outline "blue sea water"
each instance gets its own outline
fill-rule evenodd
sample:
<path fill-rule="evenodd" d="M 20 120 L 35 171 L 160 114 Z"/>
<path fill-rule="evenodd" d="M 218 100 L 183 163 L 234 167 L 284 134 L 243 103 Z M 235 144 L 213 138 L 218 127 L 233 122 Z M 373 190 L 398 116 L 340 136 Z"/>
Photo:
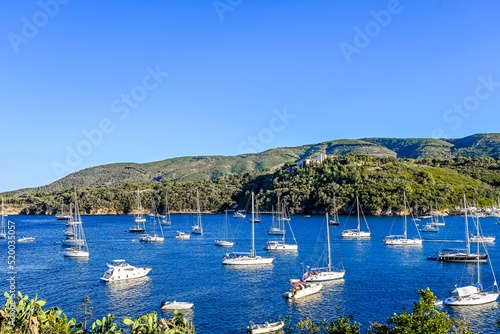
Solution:
<path fill-rule="evenodd" d="M 236 238 L 236 245 L 232 248 L 215 247 L 214 240 L 223 236 L 224 215 L 203 215 L 204 236 L 192 235 L 190 240 L 174 239 L 177 230 L 188 232 L 194 223 L 193 215 L 172 215 L 173 226 L 164 226 L 165 242 L 160 244 L 139 243 L 137 235 L 125 231 L 133 225 L 133 216 L 83 216 L 82 220 L 90 251 L 90 259 L 72 259 L 63 257 L 64 246 L 53 244 L 63 239 L 64 223 L 50 216 L 11 216 L 7 218 L 16 224 L 16 237 L 31 236 L 37 238 L 33 244 L 16 244 L 16 281 L 18 290 L 31 297 L 36 294 L 47 301 L 46 307 L 58 306 L 70 317 L 77 316 L 82 297 L 89 296 L 92 303 L 94 317 L 99 318 L 112 313 L 120 324 L 124 316 L 136 317 L 154 311 L 163 317 L 172 317 L 172 313 L 161 311 L 160 304 L 162 300 L 192 301 L 195 307 L 182 313 L 193 321 L 198 333 L 244 333 L 249 321 L 257 323 L 278 319 L 279 315 L 290 315 L 294 322 L 307 316 L 314 320 L 335 319 L 338 311 L 346 315 L 351 315 L 367 329 L 370 322 L 385 323 L 386 319 L 406 307 L 409 311 L 418 299 L 417 290 L 429 287 L 439 299 L 445 299 L 460 279 L 465 285 L 474 271 L 474 265 L 443 263 L 427 260 L 427 256 L 434 256 L 439 249 L 464 246 L 464 217 L 446 217 L 446 226 L 438 233 L 423 233 L 424 242 L 422 247 L 387 247 L 383 241 L 386 235 L 402 233 L 403 218 L 399 217 L 366 217 L 373 236 L 368 240 L 348 240 L 340 238 L 340 230 L 345 226 L 352 228 L 356 225 L 355 218 L 340 217 L 341 227 L 331 227 L 333 263 L 338 262 L 340 253 L 346 272 L 345 279 L 324 284 L 320 293 L 292 303 L 281 297 L 289 287 L 288 279 L 301 277 L 302 265 L 309 265 L 312 258 L 316 259 L 325 239 L 324 216 L 292 216 L 291 225 L 299 246 L 299 253 L 272 253 L 275 258 L 273 265 L 254 267 L 228 267 L 221 264 L 223 255 L 230 251 L 249 251 L 251 225 L 248 220 L 230 218 L 231 228 Z M 449 312 L 452 317 L 462 317 L 470 320 L 474 330 L 484 333 L 496 332 L 496 320 L 500 319 L 497 302 L 482 306 L 458 308 L 444 307 L 440 309 Z M 153 267 L 147 278 L 110 284 L 99 281 L 112 259 L 124 259 L 132 265 Z M 0 286 L 1 291 L 8 291 L 7 241 L 0 239 L 0 270 L 3 276 Z M 256 248 L 264 254 L 266 239 L 265 230 L 270 227 L 271 216 L 263 216 L 263 224 L 256 224 Z M 499 226 L 494 218 L 481 219 L 482 229 L 486 235 L 498 235 Z M 488 249 L 496 275 L 500 274 L 500 248 L 492 244 Z M 485 288 L 494 284 L 490 266 L 483 265 L 481 273 Z M 416 230 L 409 219 L 409 236 L 416 235 Z"/>

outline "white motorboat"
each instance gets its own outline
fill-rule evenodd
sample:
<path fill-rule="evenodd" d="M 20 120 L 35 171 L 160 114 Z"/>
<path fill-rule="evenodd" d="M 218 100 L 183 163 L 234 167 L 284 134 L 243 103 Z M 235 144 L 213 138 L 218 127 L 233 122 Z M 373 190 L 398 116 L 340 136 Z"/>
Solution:
<path fill-rule="evenodd" d="M 439 227 L 435 225 L 429 223 L 429 224 L 424 225 L 422 229 L 421 228 L 421 232 L 439 232 Z"/>
<path fill-rule="evenodd" d="M 190 239 L 191 235 L 192 234 L 187 234 L 183 232 L 179 231 L 177 231 L 177 235 L 174 237 L 178 239 L 185 240 Z"/>
<path fill-rule="evenodd" d="M 113 260 L 111 264 L 107 264 L 108 268 L 101 279 L 103 281 L 108 282 L 139 278 L 146 276 L 150 272 L 152 268 L 146 267 L 137 266 L 133 266 L 125 262 L 125 260 Z"/>
<path fill-rule="evenodd" d="M 235 211 L 233 215 L 233 218 L 246 218 L 246 214 L 245 210 L 241 210 L 239 211 Z"/>
<path fill-rule="evenodd" d="M 201 216 L 199 198 L 199 192 L 197 188 L 197 214 L 196 216 L 197 220 L 197 224 L 191 227 L 191 233 L 194 234 L 198 234 L 203 235 L 202 217 Z"/>
<path fill-rule="evenodd" d="M 322 256 L 318 260 L 316 264 L 321 265 L 311 269 L 304 273 L 303 279 L 307 282 L 314 282 L 335 280 L 343 278 L 345 274 L 345 270 L 343 266 L 342 259 L 340 258 L 340 263 L 335 267 L 339 269 L 333 268 L 332 263 L 330 238 L 328 213 L 326 213 L 326 232 L 327 238 L 326 252 L 327 258 L 324 257 L 325 251 L 321 252 Z M 324 262 L 319 262 L 323 260 L 327 260 L 327 264 L 328 265 L 324 266 Z"/>
<path fill-rule="evenodd" d="M 225 212 L 225 219 L 224 234 L 224 238 L 222 239 L 216 240 L 214 241 L 216 246 L 230 247 L 234 246 L 234 242 L 228 240 L 228 222 L 227 209 Z"/>
<path fill-rule="evenodd" d="M 134 226 L 130 228 L 129 227 L 129 232 L 134 233 L 143 233 L 145 230 L 145 225 L 146 219 L 143 214 L 142 206 L 140 196 L 140 191 L 138 187 L 137 190 L 137 203 L 138 209 L 137 214 L 134 218 Z"/>
<path fill-rule="evenodd" d="M 303 281 L 291 280 L 292 287 L 290 290 L 284 293 L 283 297 L 289 299 L 297 299 L 305 297 L 312 294 L 318 293 L 322 289 L 323 285 L 315 283 L 308 283 Z"/>
<path fill-rule="evenodd" d="M 17 242 L 22 243 L 30 243 L 35 241 L 35 238 L 33 237 L 25 237 L 25 236 L 17 240 Z"/>
<path fill-rule="evenodd" d="M 443 302 L 447 305 L 452 306 L 465 306 L 480 305 L 495 302 L 500 294 L 496 280 L 495 274 L 491 262 L 489 262 L 494 282 L 493 286 L 488 290 L 484 290 L 481 281 L 481 263 L 479 255 L 480 246 L 481 244 L 477 238 L 477 254 L 476 267 L 477 271 L 476 275 L 477 279 L 477 283 L 463 287 L 456 287 L 452 292 L 456 294 L 449 297 Z M 464 195 L 465 220 L 467 221 L 467 207 L 466 200 Z M 476 227 L 477 231 L 481 231 L 479 224 L 479 220 L 476 221 Z"/>
<path fill-rule="evenodd" d="M 66 249 L 63 255 L 66 257 L 81 258 L 89 257 L 89 251 L 84 232 L 77 199 L 76 186 L 74 190 L 75 196 L 74 194 L 75 202 L 74 207 L 75 211 L 72 220 L 75 224 L 72 228 L 76 236 L 68 237 L 61 242 L 65 245 L 73 246 L 72 248 Z"/>
<path fill-rule="evenodd" d="M 152 242 L 150 243 L 159 242 L 164 242 L 164 237 L 156 234 L 152 235 L 148 234 L 144 234 L 140 236 L 139 239 L 142 242 Z"/>
<path fill-rule="evenodd" d="M 249 253 L 229 253 L 224 256 L 222 262 L 223 265 L 253 265 L 268 264 L 272 264 L 274 257 L 265 257 L 257 256 L 255 252 L 255 234 L 254 227 L 255 223 L 253 221 L 255 217 L 254 210 L 254 194 L 252 191 L 252 219 L 251 248 Z"/>
<path fill-rule="evenodd" d="M 184 309 L 188 309 L 192 308 L 194 304 L 193 303 L 185 302 L 176 302 L 178 301 L 168 302 L 162 301 L 161 304 L 161 309 L 164 310 L 175 310 L 175 309 L 179 310 Z"/>
<path fill-rule="evenodd" d="M 366 219 L 363 213 L 363 218 L 367 228 L 367 231 L 363 231 L 359 228 L 361 227 L 360 222 L 360 206 L 359 199 L 360 198 L 356 197 L 357 213 L 357 227 L 356 229 L 352 229 L 344 230 L 341 234 L 343 238 L 369 238 L 371 237 L 371 233 L 367 222 Z"/>
<path fill-rule="evenodd" d="M 410 245 L 414 245 L 418 246 L 422 245 L 422 240 L 416 224 L 415 222 L 414 222 L 419 238 L 408 238 L 407 235 L 408 228 L 407 217 L 406 206 L 407 202 L 406 198 L 406 194 L 404 191 L 404 235 L 390 235 L 386 237 L 385 241 L 386 245 L 405 246 Z"/>
<path fill-rule="evenodd" d="M 284 327 L 284 322 L 282 321 L 278 321 L 280 322 L 274 322 L 272 323 L 266 322 L 263 324 L 255 324 L 251 322 L 250 321 L 250 325 L 247 328 L 247 334 L 256 334 L 273 333 L 278 331 Z"/>
<path fill-rule="evenodd" d="M 490 243 L 494 243 L 496 237 L 492 236 L 478 236 L 472 235 L 470 238 L 470 242 L 474 243 L 475 242 Z"/>

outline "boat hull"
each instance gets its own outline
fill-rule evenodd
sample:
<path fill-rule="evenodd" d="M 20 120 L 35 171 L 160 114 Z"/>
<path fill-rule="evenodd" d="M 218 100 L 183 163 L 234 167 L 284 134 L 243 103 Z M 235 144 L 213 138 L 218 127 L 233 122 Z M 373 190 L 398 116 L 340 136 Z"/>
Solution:
<path fill-rule="evenodd" d="M 305 279 L 306 282 L 315 282 L 328 281 L 341 279 L 345 276 L 345 271 L 334 272 L 334 271 L 329 272 L 325 271 L 327 272 L 319 272 L 316 274 L 312 274 Z"/>
<path fill-rule="evenodd" d="M 298 251 L 298 245 L 296 244 L 292 244 L 274 243 L 268 243 L 265 248 L 265 250 L 272 251 Z"/>
<path fill-rule="evenodd" d="M 257 265 L 268 264 L 272 264 L 274 258 L 266 258 L 258 256 L 254 257 L 244 256 L 240 256 L 242 257 L 232 258 L 224 258 L 222 262 L 223 265 Z"/>
<path fill-rule="evenodd" d="M 370 238 L 371 236 L 371 232 L 357 231 L 346 231 L 342 232 L 342 237 L 345 238 Z"/>
<path fill-rule="evenodd" d="M 162 302 L 161 309 L 163 310 L 188 309 L 192 308 L 194 304 L 193 303 L 183 302 L 177 302 L 173 301 L 175 302 Z"/>
<path fill-rule="evenodd" d="M 421 246 L 422 244 L 422 240 L 420 239 L 407 239 L 401 238 L 399 239 L 386 239 L 386 245 L 405 246 L 410 245 L 417 246 Z"/>
<path fill-rule="evenodd" d="M 215 245 L 220 246 L 226 247 L 230 247 L 234 246 L 234 242 L 222 240 L 215 240 Z"/>
<path fill-rule="evenodd" d="M 477 254 L 438 254 L 438 256 L 437 260 L 443 262 L 457 262 L 474 263 L 478 262 L 478 258 Z M 479 262 L 483 263 L 487 262 L 487 255 L 483 254 L 485 255 L 479 255 Z"/>
<path fill-rule="evenodd" d="M 495 302 L 498 297 L 500 293 L 488 293 L 482 292 L 484 293 L 475 294 L 465 297 L 459 297 L 455 296 L 447 298 L 444 303 L 450 306 L 469 306 L 478 305 Z"/>
<path fill-rule="evenodd" d="M 261 325 L 257 324 L 253 324 L 247 327 L 247 333 L 250 334 L 258 334 L 269 333 L 273 333 L 279 330 L 284 327 L 284 323 L 285 322 L 281 321 L 280 322 L 270 323 L 266 322 L 266 323 Z"/>
<path fill-rule="evenodd" d="M 321 284 L 312 284 L 308 283 L 306 287 L 303 289 L 297 290 L 294 288 L 284 293 L 283 297 L 289 299 L 297 299 L 301 298 L 317 293 L 322 289 L 323 285 Z"/>
<path fill-rule="evenodd" d="M 64 252 L 64 254 L 65 257 L 78 258 L 88 258 L 89 256 L 89 252 L 81 251 L 68 251 Z"/>
<path fill-rule="evenodd" d="M 110 282 L 121 281 L 140 278 L 145 276 L 153 269 L 144 267 L 142 268 L 134 267 L 134 270 L 130 271 L 123 271 L 123 273 L 119 272 L 113 272 L 113 275 L 109 276 L 106 275 L 100 279 L 105 282 Z"/>

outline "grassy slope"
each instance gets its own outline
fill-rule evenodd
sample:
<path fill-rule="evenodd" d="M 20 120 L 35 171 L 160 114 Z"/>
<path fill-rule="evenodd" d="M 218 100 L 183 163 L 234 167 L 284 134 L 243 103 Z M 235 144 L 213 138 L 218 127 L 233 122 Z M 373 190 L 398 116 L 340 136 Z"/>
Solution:
<path fill-rule="evenodd" d="M 244 154 L 236 156 L 213 156 L 181 157 L 143 164 L 131 163 L 120 163 L 97 166 L 78 171 L 48 185 L 36 188 L 28 188 L 6 193 L 7 196 L 17 196 L 31 193 L 35 191 L 50 191 L 66 189 L 74 186 L 87 187 L 95 187 L 117 185 L 128 183 L 145 183 L 154 182 L 212 180 L 220 176 L 243 173 L 257 169 L 261 171 L 265 168 L 273 169 L 288 161 L 294 161 L 314 157 L 319 154 L 339 155 L 352 154 L 383 157 L 432 158 L 447 158 L 461 156 L 490 156 L 495 158 L 500 156 L 500 134 L 476 134 L 465 138 L 448 140 L 440 139 L 414 138 L 403 139 L 391 138 L 367 138 L 359 140 L 352 140 L 344 139 L 294 147 L 287 147 L 271 149 L 257 154 Z"/>

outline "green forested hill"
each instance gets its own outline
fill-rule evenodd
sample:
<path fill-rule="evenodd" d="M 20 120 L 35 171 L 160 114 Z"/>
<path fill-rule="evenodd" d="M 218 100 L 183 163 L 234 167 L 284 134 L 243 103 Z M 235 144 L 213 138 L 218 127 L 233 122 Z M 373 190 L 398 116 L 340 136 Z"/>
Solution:
<path fill-rule="evenodd" d="M 292 213 L 321 213 L 333 210 L 333 194 L 337 195 L 337 208 L 343 213 L 348 213 L 355 197 L 359 196 L 366 214 L 400 214 L 402 210 L 402 195 L 404 190 L 413 212 L 429 210 L 429 203 L 437 201 L 440 209 L 455 209 L 459 204 L 464 193 L 470 201 L 476 201 L 479 206 L 496 204 L 500 194 L 500 158 L 409 159 L 403 158 L 347 155 L 330 157 L 322 163 L 301 169 L 293 168 L 261 173 L 254 169 L 251 173 L 234 174 L 211 181 L 163 182 L 139 184 L 131 183 L 113 186 L 77 188 L 81 210 L 89 214 L 131 214 L 137 207 L 135 190 L 140 187 L 143 207 L 150 208 L 153 200 L 159 204 L 159 211 L 164 212 L 164 195 L 168 194 L 171 211 L 189 211 L 195 208 L 196 189 L 200 192 L 201 210 L 218 211 L 233 207 L 246 208 L 251 190 L 255 192 L 260 211 L 269 211 L 276 206 L 278 195 Z M 38 192 L 27 195 L 6 198 L 8 213 L 37 214 L 55 214 L 60 208 L 61 199 L 67 205 L 73 201 L 73 188 L 61 191 Z"/>
<path fill-rule="evenodd" d="M 154 183 L 172 181 L 187 181 L 214 180 L 219 177 L 249 172 L 255 170 L 261 171 L 274 170 L 286 162 L 291 161 L 295 162 L 321 154 L 336 155 L 343 155 L 350 154 L 377 157 L 391 157 L 419 159 L 424 158 L 483 157 L 500 158 L 500 134 L 477 134 L 459 139 L 444 139 L 410 138 L 405 139 L 389 138 L 366 138 L 358 140 L 344 139 L 294 147 L 287 147 L 277 148 L 254 154 L 244 154 L 236 156 L 213 156 L 181 157 L 143 164 L 133 163 L 120 163 L 97 166 L 78 171 L 48 185 L 36 188 L 23 189 L 3 194 L 9 196 L 17 196 L 41 191 L 49 192 L 66 189 L 76 186 L 81 187 L 119 186 L 128 183 Z"/>

